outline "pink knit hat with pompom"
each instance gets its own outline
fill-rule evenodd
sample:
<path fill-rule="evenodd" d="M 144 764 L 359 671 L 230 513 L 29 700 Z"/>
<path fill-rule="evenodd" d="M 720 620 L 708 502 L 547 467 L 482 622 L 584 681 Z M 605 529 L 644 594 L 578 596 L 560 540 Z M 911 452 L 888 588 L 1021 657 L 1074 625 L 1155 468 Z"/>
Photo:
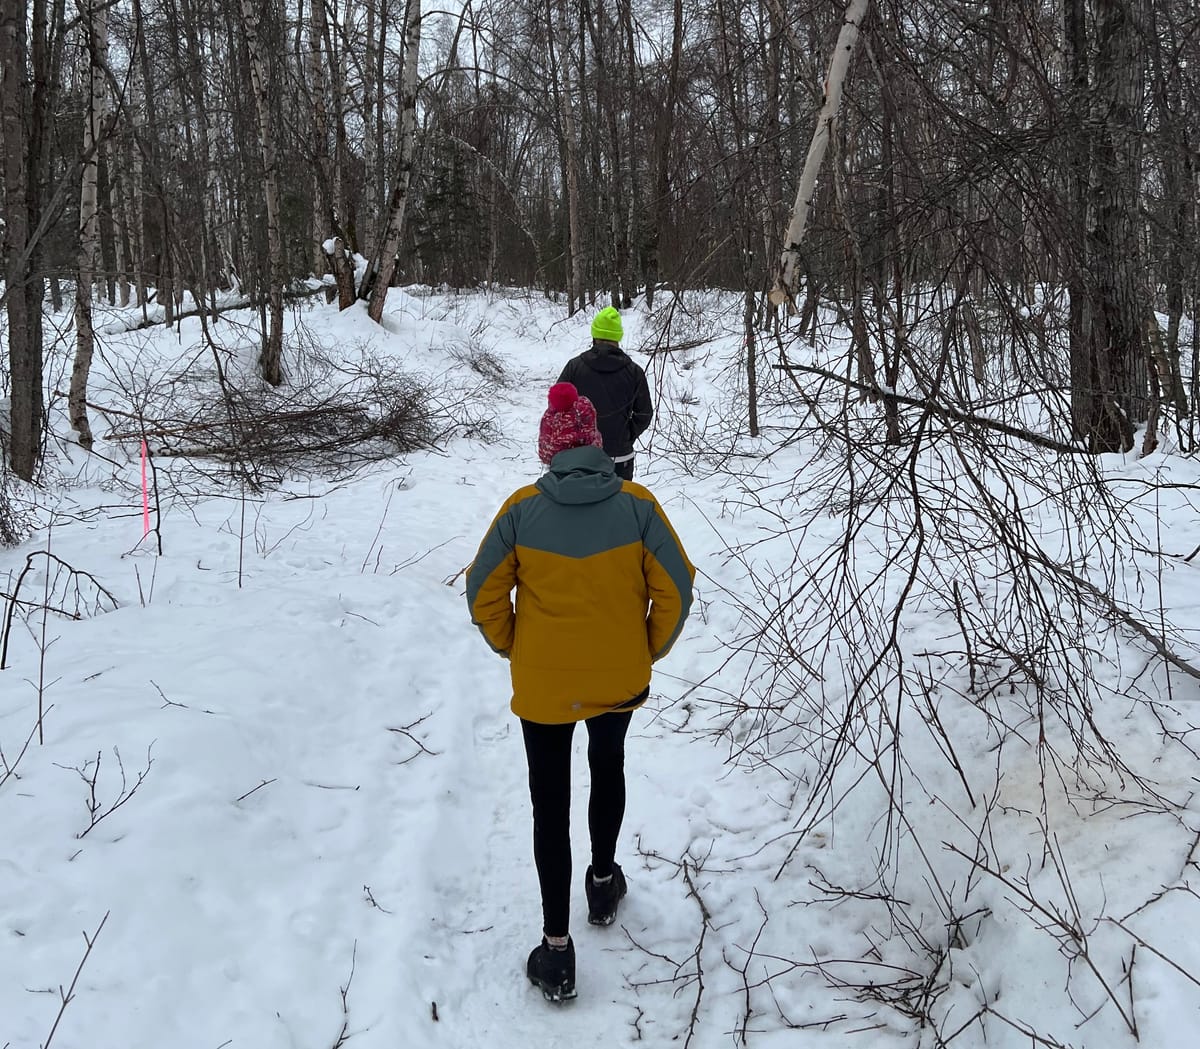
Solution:
<path fill-rule="evenodd" d="M 549 464 L 555 455 L 564 450 L 588 446 L 603 447 L 602 438 L 597 428 L 596 410 L 588 397 L 580 396 L 574 384 L 562 382 L 551 387 L 548 393 L 549 406 L 541 419 L 538 444 L 538 453 L 542 463 Z"/>

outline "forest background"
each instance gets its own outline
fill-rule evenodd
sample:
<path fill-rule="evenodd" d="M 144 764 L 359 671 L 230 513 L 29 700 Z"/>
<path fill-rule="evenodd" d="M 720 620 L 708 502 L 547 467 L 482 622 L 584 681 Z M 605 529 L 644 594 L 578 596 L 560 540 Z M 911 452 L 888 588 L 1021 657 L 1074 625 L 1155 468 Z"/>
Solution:
<path fill-rule="evenodd" d="M 236 288 L 263 306 L 263 377 L 281 384 L 281 304 L 307 275 L 334 273 L 342 305 L 363 296 L 377 319 L 393 282 L 540 287 L 576 308 L 601 296 L 619 306 L 669 290 L 713 285 L 745 292 L 748 370 L 755 372 L 757 334 L 778 340 L 780 312 L 765 301 L 770 288 L 800 316 L 789 337 L 812 332 L 818 301 L 833 302 L 855 334 L 856 383 L 891 391 L 910 364 L 910 333 L 923 322 L 942 330 L 957 363 L 938 382 L 981 381 L 989 361 L 1004 357 L 1020 383 L 1067 396 L 1055 406 L 1072 438 L 1093 452 L 1131 448 L 1134 428 L 1170 404 L 1182 418 L 1191 392 L 1182 383 L 1180 322 L 1200 286 L 1196 235 L 1198 16 L 1193 4 L 1142 0 L 1064 0 L 1045 2 L 786 4 L 779 0 L 720 0 L 711 4 L 626 0 L 477 0 L 449 9 L 379 0 L 300 4 L 178 0 L 84 3 L 6 0 L 0 8 L 0 112 L 12 438 L 8 458 L 18 477 L 32 479 L 41 447 L 43 351 L 40 302 L 75 298 L 76 385 L 70 415 L 86 446 L 92 298 L 160 304 L 170 324 L 186 292 L 213 315 L 217 292 Z M 909 291 L 934 289 L 933 306 L 918 315 Z M 884 399 L 891 441 L 899 439 L 895 401 Z M 371 260 L 357 279 L 346 254 Z M 1051 345 L 1060 320 L 1068 353 Z"/>

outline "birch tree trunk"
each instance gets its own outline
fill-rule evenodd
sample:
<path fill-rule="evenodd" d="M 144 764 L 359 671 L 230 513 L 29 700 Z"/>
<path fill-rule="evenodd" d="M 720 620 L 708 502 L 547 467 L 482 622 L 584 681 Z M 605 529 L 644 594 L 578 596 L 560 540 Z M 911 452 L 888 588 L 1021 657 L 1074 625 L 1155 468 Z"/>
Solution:
<path fill-rule="evenodd" d="M 627 101 L 626 126 L 629 181 L 628 185 L 629 195 L 625 218 L 625 239 L 629 249 L 627 285 L 630 299 L 636 294 L 642 261 L 637 248 L 638 228 L 642 213 L 642 198 L 637 160 L 638 151 L 637 128 L 641 119 L 638 86 L 638 52 L 633 23 L 632 0 L 617 0 L 618 14 L 627 59 L 626 70 L 626 91 Z"/>
<path fill-rule="evenodd" d="M 345 84 L 343 53 L 339 50 L 327 24 L 325 39 L 325 52 L 328 57 L 329 92 L 334 123 L 334 152 L 332 162 L 332 180 L 330 192 L 333 206 L 343 231 L 347 249 L 352 252 L 366 252 L 366 247 L 359 240 L 356 207 L 352 200 L 346 175 L 347 158 L 351 153 L 346 122 L 346 103 L 347 89 Z"/>
<path fill-rule="evenodd" d="M 203 310 L 203 302 L 206 295 L 213 323 L 219 319 L 216 298 L 219 269 L 219 255 L 213 233 L 214 225 L 210 213 L 217 199 L 215 167 L 212 161 L 210 122 L 206 97 L 204 35 L 198 27 L 202 22 L 201 14 L 192 0 L 183 0 L 181 5 L 182 21 L 188 52 L 188 73 L 195 112 L 196 140 L 193 144 L 190 126 L 186 135 L 189 156 L 195 156 L 199 170 L 196 176 L 197 196 L 196 211 L 203 289 L 194 289 L 197 308 Z"/>
<path fill-rule="evenodd" d="M 76 347 L 68 397 L 68 414 L 71 427 L 78 435 L 79 444 L 88 451 L 94 445 L 87 412 L 87 388 L 94 348 L 92 300 L 99 235 L 98 212 L 99 151 L 105 114 L 105 75 L 108 43 L 107 22 L 108 4 L 84 0 L 80 5 L 89 58 L 89 93 L 84 122 L 79 213 L 79 250 L 75 302 Z"/>
<path fill-rule="evenodd" d="M 135 131 L 125 143 L 125 169 L 131 173 L 130 191 L 125 198 L 126 212 L 125 217 L 130 236 L 130 260 L 137 305 L 142 311 L 143 320 L 148 322 L 148 296 L 146 282 L 146 227 L 148 190 L 145 177 L 142 137 Z M 133 109 L 140 112 L 147 111 L 144 104 L 145 86 L 140 75 L 131 75 L 130 95 Z M 135 51 L 141 23 L 136 18 L 141 9 L 135 3 Z"/>
<path fill-rule="evenodd" d="M 401 82 L 399 162 L 388 209 L 388 220 L 375 262 L 364 276 L 364 286 L 360 293 L 363 298 L 369 288 L 368 314 L 377 323 L 381 321 L 385 301 L 396 267 L 396 257 L 403 235 L 405 214 L 416 149 L 416 101 L 418 82 L 418 63 L 422 16 L 421 0 L 410 0 L 406 25 L 404 58 Z"/>
<path fill-rule="evenodd" d="M 142 101 L 145 112 L 145 166 L 141 163 L 139 150 L 138 172 L 142 182 L 148 176 L 154 187 L 160 226 L 157 263 L 154 274 L 156 299 L 163 309 L 163 323 L 169 327 L 174 321 L 173 263 L 171 242 L 172 222 L 171 210 L 165 192 L 159 163 L 157 87 L 153 75 L 154 69 L 149 55 L 145 29 L 145 21 L 141 0 L 133 0 L 132 5 L 134 20 L 136 48 L 140 64 Z M 143 234 L 143 259 L 150 247 Z M 146 230 L 144 206 L 140 205 L 142 212 L 142 231 Z M 145 262 L 141 266 L 141 280 L 145 283 Z"/>
<path fill-rule="evenodd" d="M 1187 135 L 1178 116 L 1184 108 L 1177 80 L 1168 77 L 1161 39 L 1155 31 L 1148 36 L 1154 63 L 1153 76 L 1155 109 L 1166 136 L 1165 153 L 1162 161 L 1165 198 L 1169 201 L 1172 215 L 1171 229 L 1164 281 L 1168 323 L 1165 339 L 1164 353 L 1171 398 L 1179 421 L 1188 415 L 1188 399 L 1181 375 L 1179 336 L 1184 309 L 1185 260 L 1195 239 L 1194 232 L 1195 197 L 1187 192 L 1193 181 L 1191 172 L 1193 163 L 1187 141 Z"/>
<path fill-rule="evenodd" d="M 815 194 L 816 182 L 840 106 L 844 83 L 861 25 L 868 8 L 869 0 L 850 0 L 834 50 L 825 84 L 824 101 L 806 158 L 781 255 L 779 272 L 771 294 L 772 302 L 777 305 L 788 302 L 794 312 L 796 269 L 799 262 L 801 246 Z"/>
<path fill-rule="evenodd" d="M 378 225 L 386 190 L 386 161 L 388 138 L 384 122 L 388 119 L 386 103 L 388 92 L 386 61 L 388 54 L 387 40 L 388 28 L 388 0 L 371 0 L 372 4 L 379 3 L 379 19 L 378 36 L 375 41 L 374 54 L 375 109 L 374 120 L 375 133 L 374 180 L 374 191 L 371 198 L 373 217 Z M 399 105 L 405 105 L 402 98 Z"/>
<path fill-rule="evenodd" d="M 241 8 L 258 121 L 259 141 L 263 163 L 263 186 L 266 199 L 268 250 L 268 299 L 269 315 L 260 361 L 263 379 L 275 387 L 282 383 L 283 259 L 281 227 L 281 201 L 275 143 L 269 96 L 268 58 L 262 46 L 259 0 L 242 0 Z"/>
<path fill-rule="evenodd" d="M 326 104 L 326 80 L 325 71 L 326 59 L 324 48 L 327 19 L 323 0 L 316 0 L 311 6 L 309 33 L 308 90 L 312 116 L 314 151 L 313 190 L 314 214 L 312 259 L 315 273 L 320 277 L 326 268 L 326 253 L 323 246 L 325 241 L 332 233 L 327 220 L 331 210 L 329 204 L 330 182 L 329 173 L 328 118 Z"/>
<path fill-rule="evenodd" d="M 344 310 L 355 302 L 353 267 L 346 255 L 342 231 L 334 205 L 335 195 L 333 172 L 328 145 L 329 127 L 327 101 L 327 41 L 328 25 L 324 3 L 319 0 L 311 5 L 309 41 L 309 87 L 311 94 L 314 146 L 314 263 L 319 274 L 324 272 L 327 257 L 332 266 L 337 289 L 339 309 Z M 331 238 L 333 250 L 327 253 L 324 246 Z"/>

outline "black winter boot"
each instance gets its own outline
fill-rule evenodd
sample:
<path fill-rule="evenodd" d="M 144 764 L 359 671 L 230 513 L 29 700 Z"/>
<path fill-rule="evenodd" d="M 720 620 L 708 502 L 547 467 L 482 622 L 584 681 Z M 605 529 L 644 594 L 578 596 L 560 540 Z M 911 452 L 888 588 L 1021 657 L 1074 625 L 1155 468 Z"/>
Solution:
<path fill-rule="evenodd" d="M 567 946 L 562 949 L 551 947 L 544 938 L 541 944 L 534 948 L 529 957 L 527 965 L 527 975 L 532 984 L 540 988 L 547 1001 L 560 1002 L 576 998 L 575 977 L 575 952 L 573 942 L 569 936 Z"/>
<path fill-rule="evenodd" d="M 620 866 L 614 862 L 611 880 L 603 883 L 596 883 L 593 878 L 592 866 L 588 867 L 585 877 L 585 893 L 588 905 L 588 923 L 595 925 L 606 926 L 612 924 L 616 917 L 619 902 L 627 894 L 627 884 Z"/>

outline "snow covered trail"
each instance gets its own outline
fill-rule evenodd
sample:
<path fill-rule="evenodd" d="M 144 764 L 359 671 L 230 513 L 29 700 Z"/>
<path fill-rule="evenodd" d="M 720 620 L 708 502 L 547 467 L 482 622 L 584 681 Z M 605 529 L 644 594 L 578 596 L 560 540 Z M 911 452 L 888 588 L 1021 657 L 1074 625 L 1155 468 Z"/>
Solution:
<path fill-rule="evenodd" d="M 586 733 L 577 729 L 574 752 L 572 930 L 577 946 L 579 999 L 549 1007 L 523 974 L 541 927 L 524 754 L 505 665 L 469 625 L 462 573 L 500 502 L 541 473 L 534 441 L 547 390 L 567 357 L 586 345 L 587 318 L 532 299 L 399 295 L 381 330 L 356 311 L 309 310 L 309 336 L 332 356 L 434 377 L 443 404 L 461 396 L 473 425 L 436 452 L 406 454 L 339 482 L 295 480 L 271 493 L 196 493 L 191 474 L 174 487 L 164 458 L 163 556 L 141 549 L 137 462 L 122 445 L 108 459 L 77 457 L 81 474 L 46 495 L 63 508 L 53 530 L 0 557 L 10 582 L 33 555 L 23 595 L 41 596 L 45 547 L 110 588 L 121 607 L 77 621 L 51 617 L 43 640 L 38 616 L 13 632 L 10 668 L 0 675 L 0 746 L 10 762 L 35 721 L 43 641 L 46 745 L 32 745 L 0 794 L 0 1048 L 43 1045 L 90 933 L 108 916 L 54 1038 L 54 1049 L 119 1046 L 183 1049 L 476 1049 L 749 1044 L 764 1049 L 841 1045 L 899 1049 L 923 1037 L 909 1016 L 839 991 L 810 967 L 819 956 L 874 979 L 862 953 L 886 941 L 886 961 L 924 972 L 928 959 L 903 956 L 879 907 L 829 904 L 824 887 L 871 885 L 880 801 L 867 785 L 828 825 L 799 836 L 807 748 L 841 698 L 838 676 L 775 697 L 789 709 L 767 713 L 762 673 L 745 652 L 778 602 L 767 581 L 825 557 L 843 525 L 836 506 L 815 514 L 798 540 L 791 519 L 831 493 L 805 484 L 820 472 L 799 442 L 765 456 L 768 444 L 726 443 L 739 336 L 710 338 L 722 321 L 700 310 L 694 321 L 704 348 L 641 357 L 658 377 L 655 445 L 638 459 L 637 476 L 659 498 L 700 570 L 693 616 L 633 722 L 627 748 L 628 806 L 617 853 L 630 885 L 614 927 L 588 927 L 581 884 L 588 857 Z M 962 949 L 962 982 L 946 988 L 949 1030 L 983 985 L 1047 1024 L 1062 1004 L 1060 962 L 1011 913 Z M 1142 816 L 1110 834 L 1095 817 L 1076 841 L 1079 876 L 1111 901 L 1188 874 L 1178 835 Z M 1139 952 L 1138 1001 L 1168 1004 L 1165 1016 L 1141 1019 L 1150 1041 L 1196 1011 L 1192 986 Z M 1182 885 L 1139 918 L 1147 935 L 1192 966 Z M 126 346 L 168 383 L 197 353 L 186 326 Z M 956 781 L 910 732 L 907 749 L 940 799 L 955 796 Z M 1110 1009 L 1067 1045 L 1124 1046 Z M 986 764 L 989 738 L 962 724 L 960 754 Z M 937 808 L 912 804 L 935 843 L 948 825 Z M 1157 856 L 1122 868 L 1107 860 L 1111 844 Z M 1172 795 L 1185 795 L 1191 764 L 1161 774 Z M 945 625 L 916 615 L 909 645 Z M 89 828 L 87 777 L 94 777 L 101 820 Z M 866 541 L 854 551 L 864 572 L 882 558 Z M 635 348 L 644 317 L 630 310 L 626 324 Z M 988 1038 L 1007 1049 L 1021 1037 L 992 1028 Z M 1190 568 L 1166 579 L 1182 596 Z"/>
<path fill-rule="evenodd" d="M 532 856 L 532 827 L 525 760 L 519 724 L 507 706 L 510 694 L 508 665 L 494 655 L 468 621 L 465 601 L 458 612 L 466 629 L 454 632 L 437 658 L 454 668 L 458 694 L 441 698 L 438 735 L 447 748 L 438 758 L 441 789 L 428 841 L 420 858 L 432 885 L 424 930 L 418 930 L 416 944 L 395 946 L 397 967 L 412 972 L 412 960 L 419 958 L 424 992 L 422 1018 L 431 1017 L 436 1002 L 437 1024 L 413 1027 L 427 1045 L 470 1046 L 489 1031 L 515 1044 L 599 1046 L 627 1040 L 612 1025 L 612 1003 L 621 1002 L 631 1018 L 637 1015 L 620 957 L 630 946 L 619 927 L 597 930 L 587 925 L 581 882 L 587 861 L 587 805 L 586 733 L 577 730 L 574 749 L 572 815 L 574 859 L 572 925 L 579 961 L 579 999 L 560 1008 L 549 1007 L 524 976 L 525 958 L 541 935 L 540 901 Z M 512 449 L 469 449 L 465 466 L 474 483 L 461 495 L 466 529 L 473 527 L 469 552 L 509 490 L 537 476 L 529 455 L 514 442 Z M 540 379 L 532 382 L 525 413 L 536 419 L 544 393 Z M 522 460 L 529 477 L 515 472 L 508 456 Z M 462 581 L 457 581 L 455 596 L 461 601 Z"/>
<path fill-rule="evenodd" d="M 493 445 L 461 443 L 453 455 L 415 454 L 342 486 L 302 485 L 266 496 L 165 503 L 163 557 L 131 551 L 140 533 L 133 513 L 99 513 L 55 528 L 54 555 L 97 576 L 120 601 L 118 611 L 77 622 L 51 620 L 47 640 L 46 745 L 31 747 L 0 800 L 0 840 L 26 844 L 0 850 L 0 1046 L 43 1043 L 59 1007 L 53 988 L 68 983 L 89 936 L 108 914 L 54 1040 L 65 1049 L 109 1045 L 329 1049 L 344 1035 L 360 1046 L 475 1045 L 491 1033 L 517 1044 L 546 1044 L 547 1024 L 578 1047 L 637 1039 L 638 1028 L 614 1031 L 613 1002 L 625 1023 L 638 1017 L 626 979 L 636 969 L 620 927 L 593 931 L 584 920 L 581 880 L 586 861 L 586 762 L 577 737 L 574 817 L 581 998 L 568 1009 L 550 1011 L 524 977 L 524 958 L 541 933 L 525 767 L 518 724 L 509 711 L 507 670 L 468 623 L 461 572 L 502 498 L 539 473 L 532 446 L 537 422 L 561 355 L 543 351 L 527 360 L 507 358 L 513 384 L 497 393 L 503 417 L 519 421 Z M 38 638 L 15 632 L 0 700 L 0 741 L 9 759 L 37 716 Z M 655 909 L 645 876 L 626 860 L 632 886 L 626 913 L 645 922 Z M 97 761 L 100 811 L 124 803 L 89 829 L 86 781 Z M 3 557 L 13 569 L 47 542 L 43 536 Z M 109 484 L 70 498 L 120 504 Z M 646 807 L 631 782 L 631 828 Z"/>
<path fill-rule="evenodd" d="M 310 311 L 311 338 L 330 349 L 449 379 L 445 390 L 479 398 L 480 438 L 378 464 L 343 483 L 295 480 L 276 492 L 199 496 L 161 460 L 163 556 L 136 547 L 140 531 L 137 463 L 79 457 L 80 476 L 55 495 L 64 511 L 50 538 L 56 558 L 91 573 L 115 594 L 120 609 L 76 622 L 49 620 L 46 745 L 30 749 L 0 803 L 0 847 L 0 1046 L 23 1049 L 43 1043 L 59 1008 L 54 988 L 70 981 L 88 935 L 108 916 L 54 1040 L 57 1049 L 94 1049 L 99 1044 L 207 1049 L 300 1049 L 430 1047 L 670 1045 L 694 1028 L 694 1049 L 727 1044 L 740 1019 L 746 992 L 712 927 L 703 959 L 690 958 L 704 929 L 697 895 L 758 922 L 756 899 L 731 881 L 748 830 L 774 834 L 778 805 L 720 782 L 730 772 L 697 707 L 675 703 L 725 660 L 724 639 L 740 633 L 739 613 L 711 580 L 726 558 L 717 519 L 737 513 L 738 488 L 717 470 L 685 473 L 679 461 L 650 452 L 639 458 L 638 476 L 663 503 L 703 574 L 692 622 L 653 682 L 651 701 L 635 715 L 627 750 L 628 807 L 617 853 L 631 887 L 614 927 L 588 927 L 581 884 L 588 857 L 586 733 L 578 729 L 574 746 L 572 931 L 577 943 L 579 1000 L 551 1008 L 523 974 L 541 922 L 520 726 L 509 710 L 509 672 L 469 624 L 462 574 L 493 514 L 510 491 L 540 475 L 534 442 L 547 391 L 567 357 L 586 345 L 586 316 L 567 321 L 548 303 L 397 297 L 383 333 L 354 312 Z M 0 679 L 0 744 L 9 758 L 35 718 L 40 642 L 36 630 L 14 634 L 11 667 Z M 187 327 L 138 341 L 138 364 L 172 377 L 194 356 Z M 681 388 L 666 381 L 657 389 L 664 427 L 703 385 L 691 372 Z M 39 589 L 45 533 L 0 556 L 0 570 L 18 571 L 29 553 L 38 565 L 27 592 Z M 84 781 L 100 756 L 100 809 L 125 801 L 89 831 Z M 496 366 L 492 381 L 468 370 L 468 360 Z M 631 311 L 626 328 L 635 346 L 641 317 Z"/>

